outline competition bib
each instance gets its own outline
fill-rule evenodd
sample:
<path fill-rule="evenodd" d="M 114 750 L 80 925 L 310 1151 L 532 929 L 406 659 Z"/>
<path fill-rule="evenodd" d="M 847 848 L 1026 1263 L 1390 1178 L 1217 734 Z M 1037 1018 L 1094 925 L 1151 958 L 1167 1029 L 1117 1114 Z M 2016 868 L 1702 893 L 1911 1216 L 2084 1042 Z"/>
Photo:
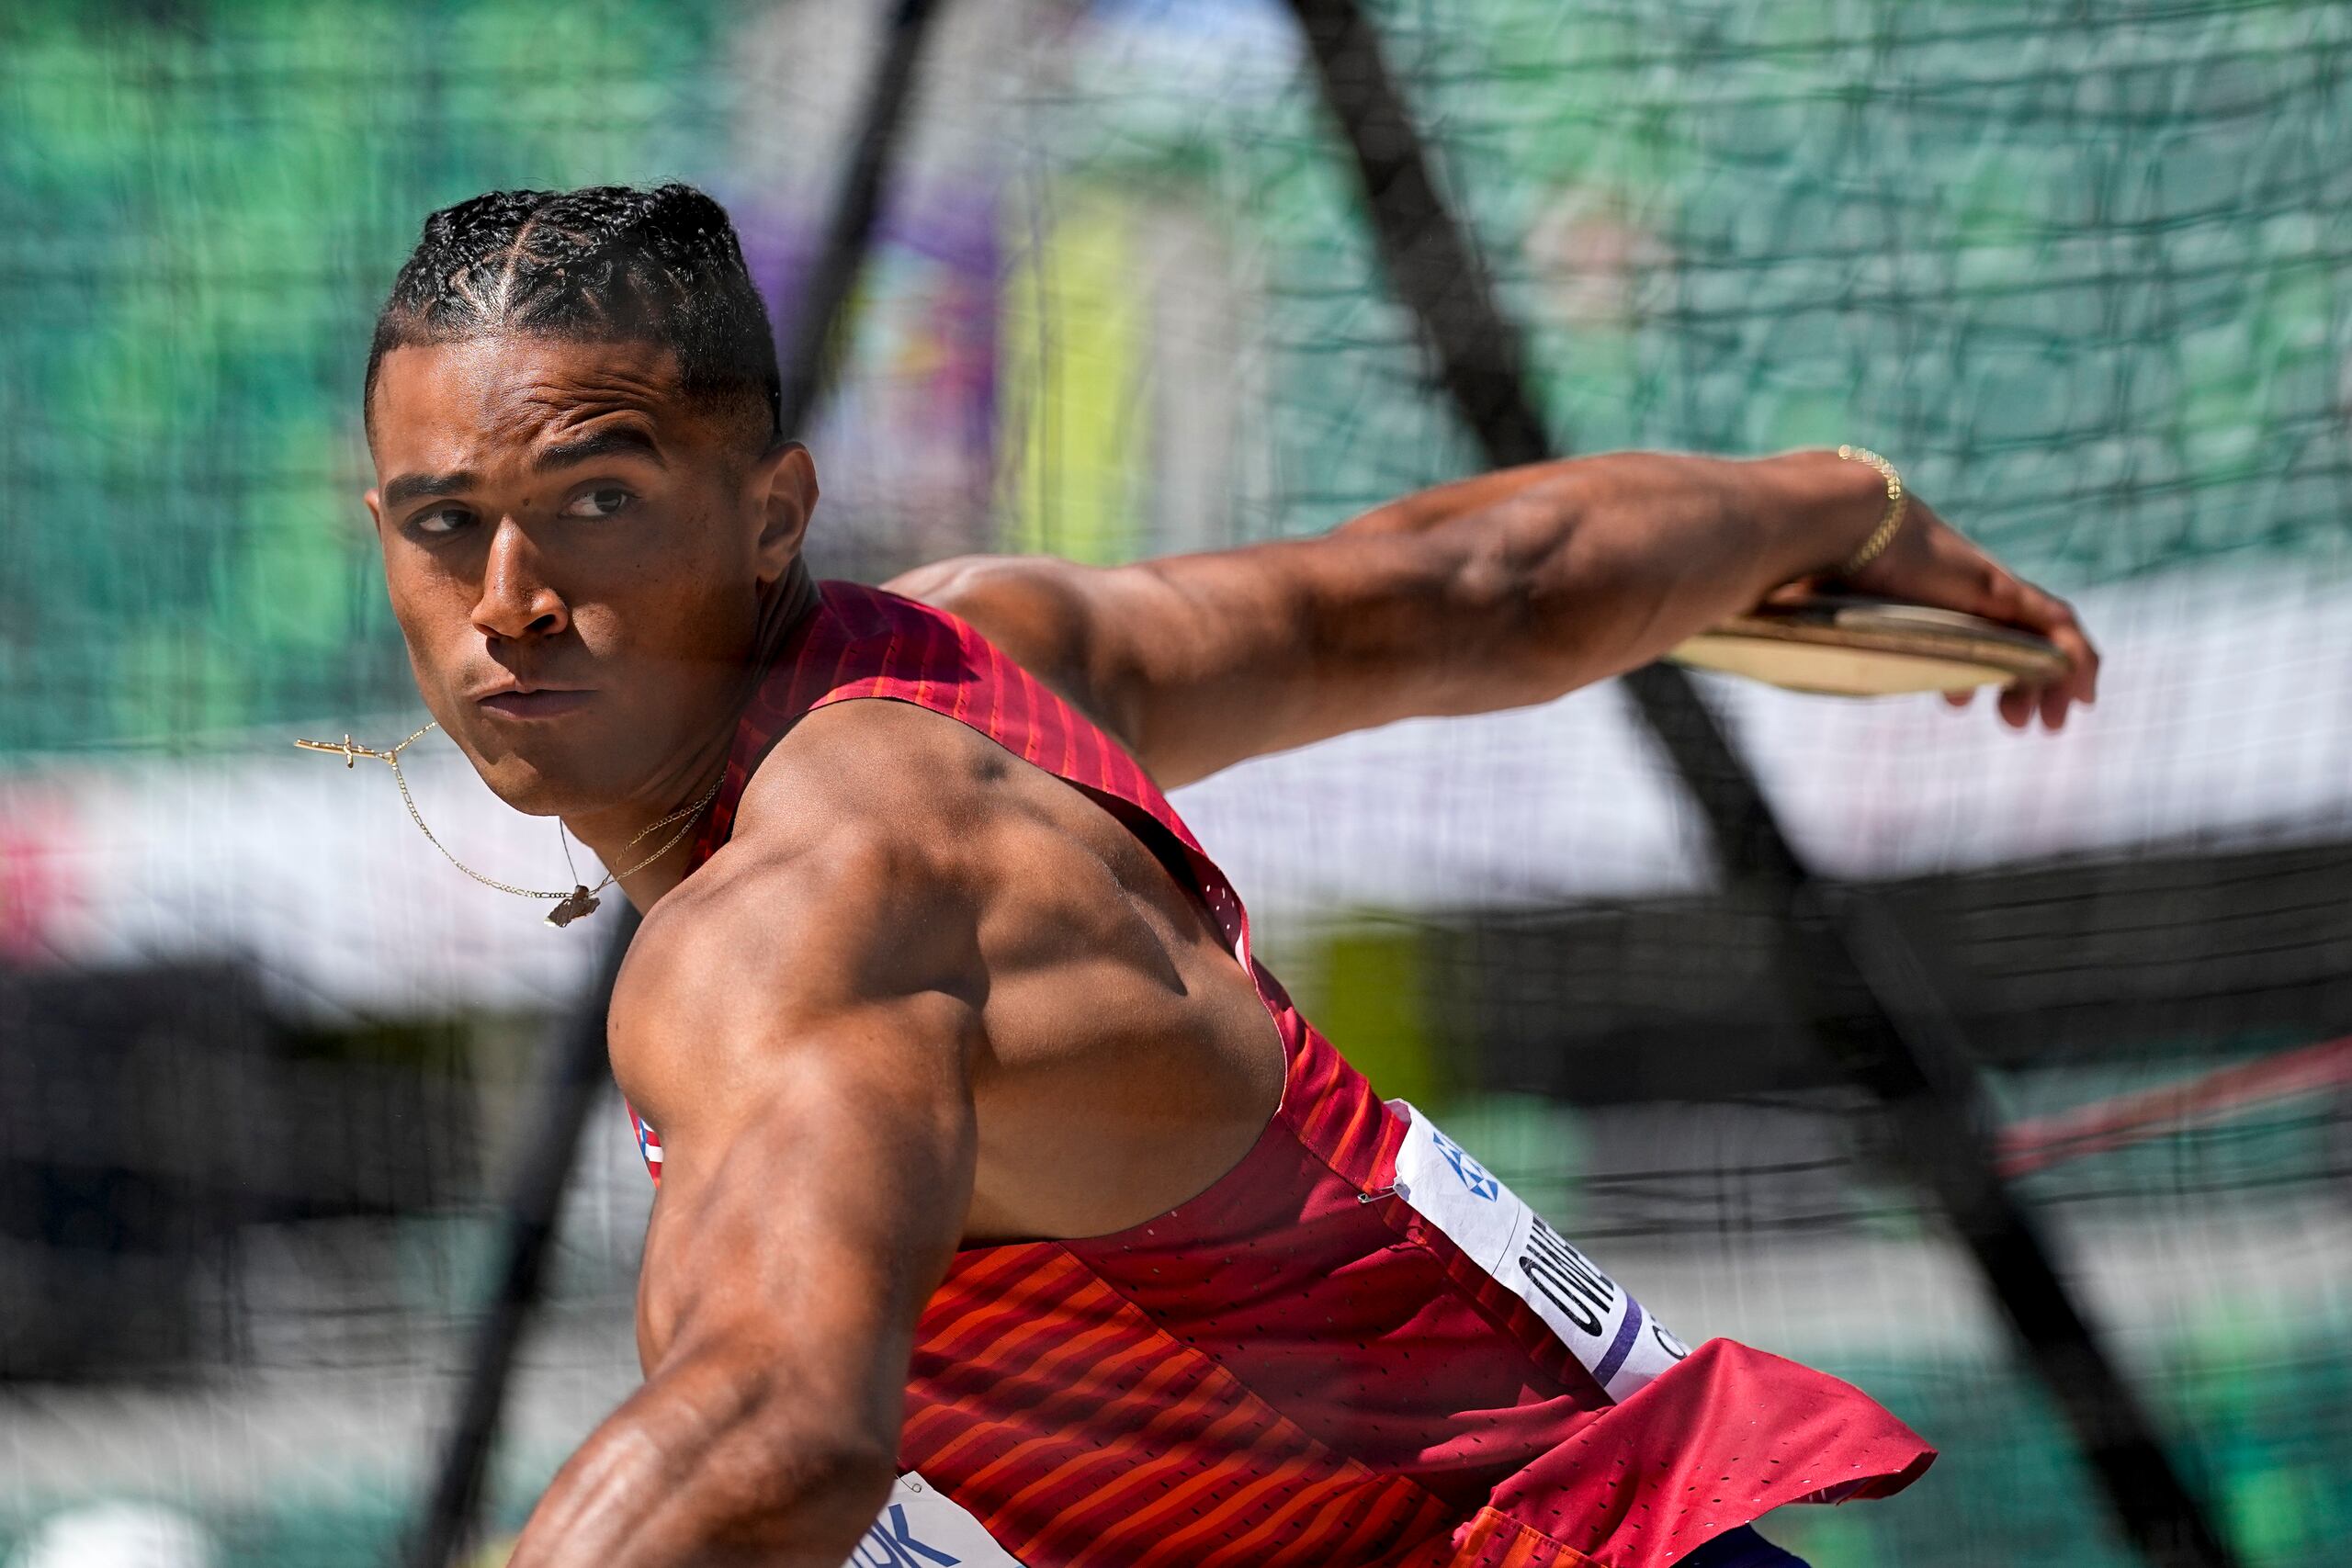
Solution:
<path fill-rule="evenodd" d="M 883 1509 L 843 1568 L 1023 1568 L 969 1513 L 912 1472 L 899 1475 Z"/>
<path fill-rule="evenodd" d="M 1524 1300 L 1561 1340 L 1612 1401 L 1621 1402 L 1689 1355 L 1688 1348 L 1618 1284 L 1408 1102 L 1392 1102 L 1408 1113 L 1410 1125 L 1396 1163 L 1396 1192 L 1493 1278 Z"/>

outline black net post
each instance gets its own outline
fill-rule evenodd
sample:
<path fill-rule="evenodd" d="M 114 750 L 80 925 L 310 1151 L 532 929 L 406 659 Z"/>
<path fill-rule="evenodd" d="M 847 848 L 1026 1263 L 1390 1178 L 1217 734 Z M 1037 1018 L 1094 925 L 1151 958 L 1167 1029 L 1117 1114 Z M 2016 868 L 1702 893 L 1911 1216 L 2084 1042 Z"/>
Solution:
<path fill-rule="evenodd" d="M 594 979 L 546 1042 L 539 1081 L 530 1098 L 529 1131 L 500 1206 L 502 1257 L 496 1293 L 474 1330 L 456 1411 L 440 1446 L 434 1486 L 407 1554 L 414 1568 L 444 1568 L 468 1547 L 476 1529 L 482 1488 L 521 1339 L 538 1302 L 545 1269 L 584 1122 L 607 1081 L 605 1019 L 613 985 L 639 919 L 626 902 L 604 942 Z"/>
<path fill-rule="evenodd" d="M 1786 990 L 1822 1046 L 1886 1109 L 1910 1171 L 1941 1205 L 2019 1337 L 2032 1369 L 2072 1429 L 2122 1529 L 2150 1562 L 2165 1568 L 2229 1568 L 2235 1561 L 2157 1439 L 2153 1424 L 2087 1325 L 2031 1218 L 1999 1179 L 1992 1153 L 1993 1119 L 1965 1043 L 1888 912 L 1865 891 L 1818 881 L 1799 858 L 1730 739 L 1684 672 L 1661 663 L 1624 678 L 1636 706 L 1702 811 L 1726 876 L 1760 897 L 1779 917 Z M 1494 468 L 1531 463 L 1556 455 L 1530 390 L 1521 336 L 1502 313 L 1473 243 L 1437 186 L 1419 130 L 1382 54 L 1375 27 L 1352 0 L 1294 0 L 1329 107 L 1340 124 L 1361 180 L 1378 252 L 1392 287 L 1415 316 L 1443 389 Z"/>

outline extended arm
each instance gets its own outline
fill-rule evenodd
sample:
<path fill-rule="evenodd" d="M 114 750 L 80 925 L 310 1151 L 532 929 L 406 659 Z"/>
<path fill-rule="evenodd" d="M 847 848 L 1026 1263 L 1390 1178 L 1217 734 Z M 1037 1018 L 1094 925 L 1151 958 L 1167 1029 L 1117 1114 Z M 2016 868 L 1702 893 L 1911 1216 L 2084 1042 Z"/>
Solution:
<path fill-rule="evenodd" d="M 1043 558 L 968 558 L 914 572 L 893 586 L 959 613 L 1121 735 L 1164 785 L 1198 778 L 1244 758 L 1408 716 L 1468 713 L 1537 703 L 1642 664 L 1788 583 L 1830 571 L 1869 536 L 1885 504 L 1876 471 L 1822 451 L 1747 461 L 1632 453 L 1529 466 L 1418 492 L 1369 512 L 1324 536 L 1098 570 Z M 1917 503 L 1894 546 L 1852 583 L 1858 589 L 1977 613 L 2045 632 L 2075 658 L 2075 671 L 2055 688 L 2005 694 L 2004 715 L 2018 725 L 2038 710 L 2054 728 L 2069 702 L 2091 697 L 2097 660 L 2065 605 L 2010 575 Z"/>
<path fill-rule="evenodd" d="M 958 913 L 920 894 L 873 895 L 891 881 L 869 852 L 832 843 L 797 863 L 793 879 L 712 868 L 659 906 L 639 937 L 615 1003 L 615 1069 L 665 1145 L 662 1181 L 643 1265 L 639 1335 L 648 1379 L 566 1464 L 543 1498 L 512 1559 L 513 1568 L 679 1568 L 683 1565 L 838 1568 L 883 1504 L 893 1472 L 915 1323 L 958 1244 L 971 1193 L 975 1137 L 967 1068 L 978 1024 L 963 988 L 971 953 L 955 940 Z"/>

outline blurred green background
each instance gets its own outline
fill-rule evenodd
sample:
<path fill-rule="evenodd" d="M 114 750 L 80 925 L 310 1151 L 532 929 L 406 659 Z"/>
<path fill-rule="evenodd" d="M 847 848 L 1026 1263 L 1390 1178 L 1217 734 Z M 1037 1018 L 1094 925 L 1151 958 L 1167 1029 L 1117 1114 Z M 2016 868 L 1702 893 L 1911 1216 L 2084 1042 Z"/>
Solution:
<path fill-rule="evenodd" d="M 1732 452 L 1857 439 L 1901 455 L 1917 485 L 1994 546 L 2066 587 L 2257 552 L 2342 570 L 2352 103 L 2343 7 L 1844 3 L 1646 5 L 1430 0 L 1379 9 L 1442 159 L 1530 323 L 1555 427 L 1577 451 L 1640 445 Z M 26 3 L 0 22 L 0 488 L 11 522 L 0 555 L 0 751 L 135 745 L 399 700 L 402 671 L 368 558 L 356 390 L 372 311 L 425 210 L 487 187 L 691 176 L 732 204 L 764 274 L 785 285 L 829 171 L 766 142 L 791 141 L 819 69 L 837 96 L 855 80 L 854 54 L 813 46 L 834 20 L 826 6 L 263 3 L 126 6 Z M 1162 547 L 1151 505 L 1153 345 L 1134 286 L 1170 209 L 1208 227 L 1216 258 L 1246 265 L 1248 355 L 1279 418 L 1250 432 L 1215 482 L 1235 536 L 1299 531 L 1464 465 L 1463 440 L 1423 388 L 1354 216 L 1354 196 L 1268 6 L 1233 4 L 1039 6 L 1021 103 L 1012 120 L 903 203 L 886 251 L 875 352 L 970 425 L 987 490 L 930 522 L 920 547 L 1029 542 L 1113 557 Z M 1021 416 L 1042 393 L 1061 394 L 1053 430 Z M 786 36 L 747 58 L 740 40 L 757 28 Z"/>
<path fill-rule="evenodd" d="M 1854 440 L 1899 456 L 1915 484 L 2016 563 L 2067 592 L 2168 574 L 2283 570 L 2307 584 L 2351 580 L 2352 6 L 2290 4 L 2067 6 L 2013 0 L 1386 0 L 1388 51 L 1532 341 L 1545 404 L 1565 446 L 1745 451 Z M 782 320 L 810 248 L 874 8 L 838 3 L 20 4 L 0 18 L 0 770 L 61 753 L 149 759 L 411 703 L 357 496 L 368 475 L 356 399 L 373 310 L 426 210 L 490 187 L 692 178 L 728 202 Z M 844 389 L 813 443 L 829 477 L 823 565 L 867 577 L 961 549 L 1038 547 L 1097 560 L 1306 531 L 1472 462 L 1376 273 L 1353 191 L 1278 10 L 1255 3 L 1037 3 L 956 25 L 866 280 Z M 1868 1386 L 1944 1448 L 1942 1463 L 1905 1500 L 1793 1519 L 1781 1533 L 1825 1567 L 2125 1561 L 2052 1416 L 2004 1358 L 1809 1344 L 1806 1354 Z M 2132 1353 L 2249 1563 L 2333 1562 L 2352 1529 L 2352 1325 L 2333 1311 L 2177 1320 Z M 1449 1107 L 1457 1134 L 1578 1235 L 1619 1213 L 1586 1188 L 1578 1108 L 1486 1091 L 1447 1054 L 1416 928 L 1342 921 L 1291 942 L 1319 1017 L 1386 1091 Z M 389 1540 L 412 1478 L 394 1468 L 196 1508 L 242 1564 L 347 1564 Z M 2342 1112 L 2296 1104 L 2229 1134 L 2232 1201 L 2343 1202 Z M 2097 1207 L 2099 1183 L 2168 1203 L 2149 1223 L 2222 1224 L 2182 1175 L 2211 1145 L 2097 1157 L 2037 1193 Z M 1928 1227 L 1859 1161 L 1836 1223 L 1900 1240 Z M 1 1547 L 64 1499 L 0 1480 Z M 94 1477 L 94 1490 L 177 1496 L 170 1472 Z M 2094 1076 L 2018 1091 L 2042 1106 L 2112 1090 Z M 509 1468 L 526 1479 L 554 1454 L 520 1450 Z"/>

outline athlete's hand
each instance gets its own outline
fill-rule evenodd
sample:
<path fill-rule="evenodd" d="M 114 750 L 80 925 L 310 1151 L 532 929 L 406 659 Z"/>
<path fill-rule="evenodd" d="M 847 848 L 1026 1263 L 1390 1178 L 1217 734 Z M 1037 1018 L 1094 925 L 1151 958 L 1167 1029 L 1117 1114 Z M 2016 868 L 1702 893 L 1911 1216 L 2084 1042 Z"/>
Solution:
<path fill-rule="evenodd" d="M 2100 658 L 2066 602 L 2016 576 L 1913 496 L 1900 530 L 1883 554 L 1850 577 L 1807 579 L 1773 595 L 1819 590 L 1846 591 L 1967 613 L 2037 633 L 2052 641 L 2070 661 L 2066 673 L 2048 682 L 2015 684 L 1999 692 L 1998 712 L 2010 728 L 2029 728 L 2037 714 L 2047 730 L 2060 729 L 2072 705 L 2095 703 Z M 1958 707 L 1969 706 L 1974 692 L 1947 694 L 1946 701 Z M 1871 475 L 1873 498 L 1883 496 Z"/>

